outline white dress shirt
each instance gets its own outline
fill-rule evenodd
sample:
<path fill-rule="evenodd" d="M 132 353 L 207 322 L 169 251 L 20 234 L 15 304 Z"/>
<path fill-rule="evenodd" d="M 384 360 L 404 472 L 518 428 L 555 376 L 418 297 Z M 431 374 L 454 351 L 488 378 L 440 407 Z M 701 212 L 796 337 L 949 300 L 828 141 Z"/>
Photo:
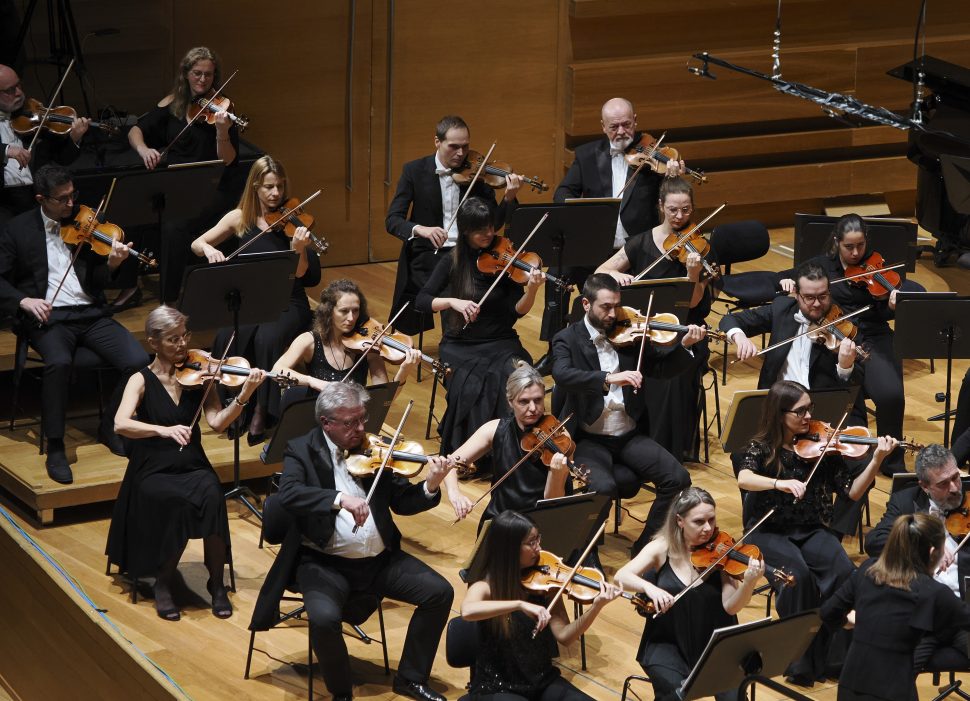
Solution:
<path fill-rule="evenodd" d="M 66 270 L 67 275 L 61 288 L 53 302 L 54 307 L 72 306 L 93 304 L 94 300 L 83 290 L 74 268 L 71 264 L 72 251 L 64 242 L 60 234 L 60 223 L 47 217 L 42 208 L 41 214 L 46 233 L 46 244 L 48 264 L 47 289 L 45 296 L 46 301 L 51 302 L 59 284 Z"/>
<path fill-rule="evenodd" d="M 29 167 L 21 168 L 19 163 L 15 158 L 9 157 L 9 152 L 4 166 L 3 179 L 6 188 L 33 184 L 32 174 Z M 24 146 L 23 142 L 13 129 L 10 120 L 10 115 L 4 112 L 0 112 L 0 140 L 9 151 L 9 146 Z"/>
<path fill-rule="evenodd" d="M 618 198 L 626 183 L 628 172 L 628 165 L 625 160 L 623 151 L 614 149 L 611 146 L 610 150 L 612 173 L 612 197 Z M 614 244 L 614 249 L 619 249 L 623 247 L 629 235 L 626 231 L 622 223 L 621 217 L 618 215 L 615 233 Z"/>
<path fill-rule="evenodd" d="M 954 562 L 947 569 L 942 572 L 934 572 L 934 579 L 943 584 L 953 591 L 956 596 L 960 597 L 959 568 L 955 557 Z M 944 546 L 947 553 L 951 555 L 955 553 L 958 544 L 952 535 L 947 530 Z M 945 521 L 945 512 L 931 499 L 928 511 L 930 515 L 934 515 Z"/>
<path fill-rule="evenodd" d="M 445 229 L 451 221 L 451 226 L 447 229 L 448 237 L 442 248 L 452 247 L 456 244 L 458 236 L 457 220 L 452 221 L 460 201 L 460 188 L 451 175 L 451 169 L 443 165 L 436 154 L 434 161 L 441 191 L 443 221 L 439 224 Z"/>
<path fill-rule="evenodd" d="M 636 423 L 627 413 L 625 407 L 622 386 L 610 383 L 608 392 L 604 399 L 604 410 L 593 424 L 583 424 L 583 428 L 586 432 L 597 435 L 614 436 L 624 435 L 635 428 Z M 600 369 L 608 373 L 616 372 L 619 367 L 619 356 L 606 335 L 593 327 L 584 315 L 584 323 L 597 352 Z"/>

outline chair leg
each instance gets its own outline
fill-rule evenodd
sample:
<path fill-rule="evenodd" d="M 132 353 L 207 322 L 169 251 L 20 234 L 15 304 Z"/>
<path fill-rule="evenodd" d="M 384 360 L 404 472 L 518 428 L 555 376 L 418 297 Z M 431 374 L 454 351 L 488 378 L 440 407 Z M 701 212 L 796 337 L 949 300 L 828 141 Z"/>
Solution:
<path fill-rule="evenodd" d="M 383 612 L 383 603 L 381 602 L 378 607 L 378 612 L 380 632 L 380 640 L 382 648 L 385 672 L 385 675 L 390 675 L 390 671 L 388 653 L 387 642 Z"/>
<path fill-rule="evenodd" d="M 420 330 L 418 336 L 418 350 L 423 353 L 423 345 L 424 331 Z M 416 372 L 416 380 L 418 383 L 422 382 L 422 364 L 423 363 L 419 362 Z M 423 326 L 423 313 L 421 317 L 422 321 L 421 325 Z M 432 375 L 432 379 L 434 380 L 435 375 Z"/>
<path fill-rule="evenodd" d="M 626 701 L 627 696 L 632 681 L 640 681 L 649 683 L 650 681 L 647 676 L 639 675 L 629 675 L 624 681 L 621 698 L 621 701 Z"/>
<path fill-rule="evenodd" d="M 228 549 L 228 555 L 227 562 L 229 570 L 230 580 L 230 586 L 229 588 L 231 592 L 236 593 L 236 585 L 234 571 L 233 558 L 231 544 Z"/>
<path fill-rule="evenodd" d="M 581 663 L 581 667 L 583 671 L 587 671 L 587 660 L 586 647 L 585 632 L 580 637 Z M 574 602 L 574 619 L 578 619 L 583 613 L 583 608 L 582 604 L 578 602 Z"/>
<path fill-rule="evenodd" d="M 253 651 L 254 647 L 254 643 L 256 631 L 251 631 L 250 639 L 247 654 L 246 664 L 244 674 L 244 679 L 249 679 Z"/>
<path fill-rule="evenodd" d="M 431 437 L 431 428 L 433 419 L 436 400 L 436 397 L 439 380 L 437 375 L 432 375 L 432 379 L 433 383 L 427 420 L 425 439 L 430 441 Z"/>
<path fill-rule="evenodd" d="M 308 687 L 308 701 L 312 701 L 313 697 L 313 684 L 314 680 L 313 669 L 313 654 L 312 641 L 308 632 Z"/>
<path fill-rule="evenodd" d="M 618 534 L 621 520 L 621 499 L 618 495 L 615 500 L 614 513 L 614 529 L 613 533 L 614 535 Z"/>

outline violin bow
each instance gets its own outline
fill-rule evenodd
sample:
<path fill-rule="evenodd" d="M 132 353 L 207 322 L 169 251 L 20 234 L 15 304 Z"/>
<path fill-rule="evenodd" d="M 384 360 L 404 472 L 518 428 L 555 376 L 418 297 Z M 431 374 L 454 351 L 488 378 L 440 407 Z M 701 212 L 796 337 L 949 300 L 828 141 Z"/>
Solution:
<path fill-rule="evenodd" d="M 225 258 L 225 261 L 229 261 L 253 244 L 256 240 L 269 231 L 285 223 L 285 218 L 282 218 L 261 230 L 248 241 L 242 245 Z M 319 189 L 312 194 L 295 207 L 293 209 L 301 208 L 318 196 L 322 192 Z"/>
<path fill-rule="evenodd" d="M 496 276 L 493 282 L 476 304 L 480 308 L 490 294 L 494 289 L 511 266 L 524 251 L 526 246 L 533 236 L 548 217 L 550 212 L 546 212 L 540 219 L 518 249 L 515 254 L 511 256 L 509 260 L 504 267 Z M 466 322 L 462 329 L 463 331 L 472 322 Z"/>
<path fill-rule="evenodd" d="M 191 118 L 181 130 L 162 151 L 159 156 L 159 161 L 161 161 L 172 147 L 193 123 L 207 110 L 203 107 L 195 116 Z M 209 101 L 215 99 L 219 94 L 234 77 L 238 72 L 239 69 L 236 69 L 213 94 Z"/>
<path fill-rule="evenodd" d="M 728 205 L 725 202 L 699 223 L 680 236 L 676 242 L 639 274 L 633 278 L 633 282 L 639 281 L 645 276 L 664 259 L 670 259 L 670 253 L 676 249 L 693 235 L 699 229 Z"/>
<path fill-rule="evenodd" d="M 473 503 L 469 509 L 469 513 L 507 479 L 524 463 L 537 451 L 542 449 L 544 441 L 538 441 L 536 445 L 524 454 L 522 458 L 513 465 L 508 471 L 492 484 L 492 486 Z M 565 425 L 574 416 L 571 414 L 556 425 L 548 434 L 548 438 L 554 437 Z M 451 525 L 457 524 L 462 518 L 458 518 L 453 521 Z"/>
<path fill-rule="evenodd" d="M 485 168 L 497 142 L 493 142 L 492 146 L 488 151 L 470 183 L 464 195 L 455 210 L 445 230 L 446 234 L 449 232 L 457 217 L 458 213 L 465 202 L 470 195 L 481 173 Z M 434 254 L 437 255 L 441 248 L 436 246 Z"/>
<path fill-rule="evenodd" d="M 816 472 L 821 462 L 824 458 L 829 447 L 835 439 L 837 443 L 837 438 L 849 413 L 847 410 L 843 415 L 837 426 L 827 440 L 807 477 L 804 482 L 807 490 L 807 486 Z M 802 499 L 797 497 L 792 502 L 796 503 Z"/>
<path fill-rule="evenodd" d="M 32 151 L 35 144 L 53 108 L 53 104 L 60 92 L 75 63 L 76 58 L 72 58 L 61 79 L 55 90 L 51 95 L 43 115 L 39 123 L 36 131 L 31 140 L 28 151 Z"/>
<path fill-rule="evenodd" d="M 654 295 L 654 291 L 651 291 L 648 303 L 646 316 L 644 318 L 644 332 L 641 341 L 641 345 L 637 362 L 636 371 L 640 374 L 645 349 L 649 332 L 649 321 Z M 638 393 L 638 388 L 634 387 L 633 391 L 634 395 Z"/>
<path fill-rule="evenodd" d="M 872 305 L 867 305 L 855 311 L 844 315 L 834 320 L 799 333 L 788 339 L 781 341 L 759 351 L 750 358 L 757 357 L 786 344 L 790 343 L 799 338 L 808 334 L 817 332 L 846 320 L 870 309 Z M 744 362 L 739 359 L 733 359 L 730 364 L 732 365 L 739 362 Z"/>
<path fill-rule="evenodd" d="M 379 347 L 381 339 L 391 329 L 393 324 L 400 315 L 405 309 L 409 305 L 410 301 L 403 304 L 398 311 L 374 338 L 370 345 L 364 351 L 339 382 L 347 382 L 354 371 L 367 355 L 374 347 Z"/>
<path fill-rule="evenodd" d="M 404 425 L 414 404 L 413 398 L 408 403 L 385 453 L 384 457 L 380 466 L 375 474 L 372 484 L 365 499 L 365 503 L 369 506 L 381 476 L 394 450 L 394 446 L 398 443 Z M 353 535 L 357 533 L 360 527 L 359 525 L 355 524 L 352 530 Z"/>
<path fill-rule="evenodd" d="M 227 343 L 223 354 L 217 364 L 215 371 L 207 373 L 212 376 L 210 381 L 206 386 L 201 400 L 189 428 L 193 428 L 199 420 L 205 405 L 205 402 L 212 388 L 217 382 L 214 381 L 216 376 L 220 373 L 223 366 L 228 356 L 229 350 L 233 343 L 235 338 L 235 330 Z M 183 444 L 179 449 L 179 453 L 183 450 L 185 446 Z M 211 366 L 211 356 L 206 366 Z"/>
<path fill-rule="evenodd" d="M 616 197 L 621 199 L 623 194 L 629 186 L 636 178 L 647 162 L 656 153 L 660 145 L 666 135 L 665 131 L 658 140 L 649 147 L 648 153 L 642 161 L 637 167 L 634 172 L 627 180 L 623 187 Z"/>
<path fill-rule="evenodd" d="M 563 592 L 583 563 L 595 544 L 603 533 L 607 524 L 605 519 L 599 528 L 590 540 L 565 579 L 555 592 L 552 598 L 545 607 L 547 612 L 551 612 L 552 609 L 559 600 Z M 538 628 L 534 628 L 532 635 L 533 640 L 537 636 L 538 632 Z"/>
<path fill-rule="evenodd" d="M 830 281 L 830 285 L 841 282 L 850 281 L 857 278 L 864 277 L 881 273 L 899 268 L 904 267 L 905 263 L 896 264 L 872 270 L 868 270 L 864 272 Z"/>

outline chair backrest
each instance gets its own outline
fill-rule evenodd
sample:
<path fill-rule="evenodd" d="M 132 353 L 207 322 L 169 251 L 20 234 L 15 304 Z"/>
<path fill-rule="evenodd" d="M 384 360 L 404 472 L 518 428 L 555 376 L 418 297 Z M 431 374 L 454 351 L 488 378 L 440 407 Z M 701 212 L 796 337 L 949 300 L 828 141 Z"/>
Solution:
<path fill-rule="evenodd" d="M 468 621 L 459 616 L 450 620 L 447 627 L 446 640 L 446 659 L 449 665 L 456 668 L 470 667 L 474 665 L 478 650 L 478 622 Z"/>
<path fill-rule="evenodd" d="M 717 225 L 713 230 L 710 237 L 710 243 L 716 254 L 719 264 L 726 265 L 758 259 L 768 252 L 770 245 L 770 235 L 765 226 L 760 222 L 752 220 L 747 220 Z"/>

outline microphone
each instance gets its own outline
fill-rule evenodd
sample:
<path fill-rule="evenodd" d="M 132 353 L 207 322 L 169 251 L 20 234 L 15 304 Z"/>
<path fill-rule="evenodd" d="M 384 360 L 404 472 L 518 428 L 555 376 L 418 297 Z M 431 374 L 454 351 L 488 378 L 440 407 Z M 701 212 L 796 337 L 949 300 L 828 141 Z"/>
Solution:
<path fill-rule="evenodd" d="M 701 77 L 705 77 L 713 80 L 717 80 L 716 76 L 709 72 L 707 62 L 702 67 L 698 68 L 698 67 L 689 66 L 689 64 L 687 68 L 689 72 L 693 74 Z"/>

